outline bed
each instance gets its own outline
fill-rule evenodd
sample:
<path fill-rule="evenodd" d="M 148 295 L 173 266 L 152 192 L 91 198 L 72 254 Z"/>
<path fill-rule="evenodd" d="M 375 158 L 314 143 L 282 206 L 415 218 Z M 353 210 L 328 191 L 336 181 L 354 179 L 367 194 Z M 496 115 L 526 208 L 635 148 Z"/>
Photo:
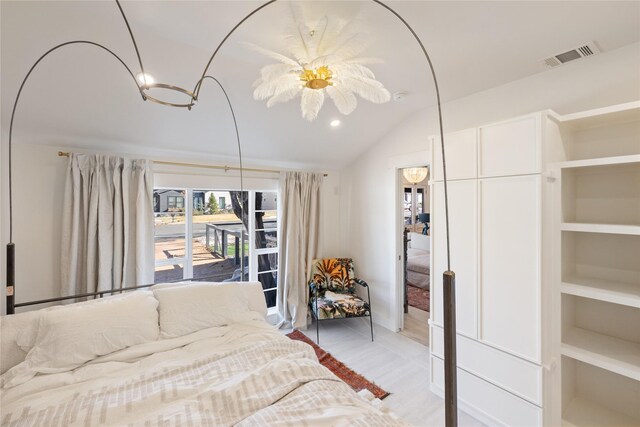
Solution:
<path fill-rule="evenodd" d="M 266 306 L 260 283 L 194 283 L 163 285 L 97 300 L 6 316 L 1 319 L 2 347 L 0 366 L 2 371 L 1 426 L 119 426 L 124 425 L 139 426 L 252 426 L 405 425 L 369 393 L 357 393 L 319 363 L 312 348 L 307 344 L 289 339 L 265 321 Z"/>
<path fill-rule="evenodd" d="M 407 248 L 406 261 L 406 270 L 407 284 L 413 286 L 423 289 L 429 290 L 430 284 L 430 236 L 426 236 L 418 233 L 411 232 L 409 235 L 409 244 Z"/>

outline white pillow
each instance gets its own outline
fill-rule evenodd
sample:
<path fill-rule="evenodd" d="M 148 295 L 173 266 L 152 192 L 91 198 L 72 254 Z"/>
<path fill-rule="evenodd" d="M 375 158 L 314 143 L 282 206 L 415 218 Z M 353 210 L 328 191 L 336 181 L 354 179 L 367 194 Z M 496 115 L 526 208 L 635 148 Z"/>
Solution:
<path fill-rule="evenodd" d="M 247 318 L 247 314 L 250 310 L 249 301 L 243 287 L 246 283 L 238 285 L 234 283 L 191 283 L 178 286 L 157 287 L 153 289 L 154 294 L 159 303 L 159 318 L 161 337 L 166 338 L 181 336 L 211 327 L 227 325 Z"/>
<path fill-rule="evenodd" d="M 45 312 L 58 309 L 63 307 L 57 306 L 50 307 L 0 317 L 0 374 L 2 374 L 12 367 L 25 360 L 27 354 L 33 347 L 36 340 L 40 318 Z M 89 304 L 94 302 L 94 300 L 77 303 L 78 304 Z"/>
<path fill-rule="evenodd" d="M 94 301 L 89 304 L 76 304 L 59 307 L 41 314 L 34 347 L 30 350 L 23 362 L 9 370 L 4 377 L 4 386 L 13 386 L 26 382 L 38 373 L 53 373 L 69 371 L 99 356 L 105 355 L 127 347 L 158 339 L 159 333 L 157 306 L 158 302 L 150 291 L 137 291 Z"/>
<path fill-rule="evenodd" d="M 37 338 L 40 319 L 46 312 L 57 310 L 65 310 L 69 307 L 73 307 L 76 308 L 81 305 L 92 305 L 108 299 L 120 297 L 123 296 L 119 294 L 102 298 L 98 298 L 86 301 L 77 302 L 72 304 L 64 305 L 58 305 L 37 310 L 10 316 L 11 318 L 22 314 L 27 315 L 27 314 L 32 315 L 30 323 L 25 325 L 24 328 L 16 338 L 16 342 L 20 349 L 26 353 L 28 353 L 34 346 Z"/>
<path fill-rule="evenodd" d="M 12 367 L 23 361 L 26 357 L 27 353 L 30 348 L 26 349 L 19 346 L 18 340 L 24 336 L 35 337 L 37 334 L 37 330 L 39 315 L 38 311 L 31 311 L 12 315 L 0 316 L 0 374 L 2 374 Z"/>

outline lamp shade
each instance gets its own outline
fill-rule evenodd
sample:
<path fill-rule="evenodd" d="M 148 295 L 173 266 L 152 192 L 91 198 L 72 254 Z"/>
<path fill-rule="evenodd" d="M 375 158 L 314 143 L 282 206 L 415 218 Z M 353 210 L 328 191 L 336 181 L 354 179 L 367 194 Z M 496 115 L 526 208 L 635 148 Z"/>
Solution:
<path fill-rule="evenodd" d="M 403 175 L 405 179 L 409 182 L 414 185 L 424 180 L 427 176 L 429 171 L 427 167 L 418 167 L 416 168 L 407 168 L 403 169 Z"/>

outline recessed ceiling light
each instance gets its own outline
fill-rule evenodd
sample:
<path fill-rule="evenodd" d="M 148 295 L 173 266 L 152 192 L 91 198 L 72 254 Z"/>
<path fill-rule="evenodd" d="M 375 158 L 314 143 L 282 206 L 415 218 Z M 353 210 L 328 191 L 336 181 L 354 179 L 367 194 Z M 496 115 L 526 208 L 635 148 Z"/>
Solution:
<path fill-rule="evenodd" d="M 330 121 L 330 126 L 332 127 L 336 127 L 340 125 L 341 123 L 341 121 L 337 119 Z"/>
<path fill-rule="evenodd" d="M 136 76 L 137 80 L 142 84 L 147 84 L 147 85 L 155 83 L 155 78 L 154 80 L 153 76 L 148 73 L 138 73 Z"/>
<path fill-rule="evenodd" d="M 407 96 L 408 94 L 409 93 L 403 90 L 402 90 L 394 93 L 393 93 L 392 97 L 394 101 L 400 101 L 404 100 Z"/>

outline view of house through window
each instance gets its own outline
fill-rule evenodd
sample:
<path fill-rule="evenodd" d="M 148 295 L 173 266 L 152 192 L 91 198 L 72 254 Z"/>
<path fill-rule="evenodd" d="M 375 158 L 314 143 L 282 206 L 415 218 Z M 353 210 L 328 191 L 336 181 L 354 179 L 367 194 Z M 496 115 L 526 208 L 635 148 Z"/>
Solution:
<path fill-rule="evenodd" d="M 160 283 L 188 279 L 202 281 L 225 282 L 256 280 L 262 283 L 268 307 L 275 306 L 278 269 L 277 208 L 277 192 L 207 190 L 193 189 L 158 189 L 154 189 L 155 234 L 155 283 Z M 252 235 L 246 230 L 252 230 Z M 191 203 L 184 202 L 191 199 Z"/>

